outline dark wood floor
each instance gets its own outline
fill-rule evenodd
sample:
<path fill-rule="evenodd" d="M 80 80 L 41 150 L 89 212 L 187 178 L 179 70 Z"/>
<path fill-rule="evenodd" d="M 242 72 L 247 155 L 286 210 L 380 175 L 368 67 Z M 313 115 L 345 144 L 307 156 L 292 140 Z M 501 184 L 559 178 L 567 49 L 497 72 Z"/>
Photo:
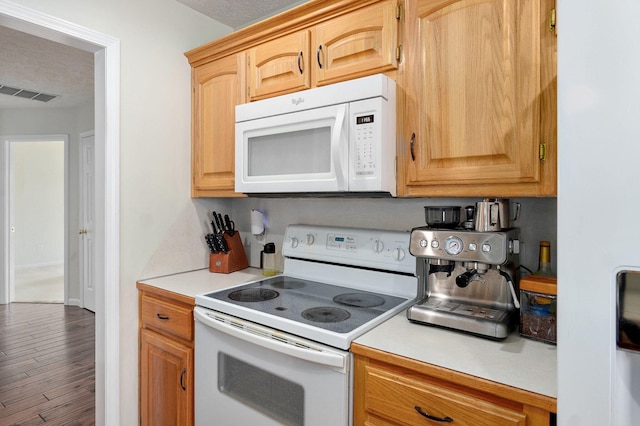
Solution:
<path fill-rule="evenodd" d="M 8 305 L 0 305 L 0 425 L 93 425 L 95 421 L 95 315 L 91 312 L 78 307 L 53 304 L 12 303 Z"/>

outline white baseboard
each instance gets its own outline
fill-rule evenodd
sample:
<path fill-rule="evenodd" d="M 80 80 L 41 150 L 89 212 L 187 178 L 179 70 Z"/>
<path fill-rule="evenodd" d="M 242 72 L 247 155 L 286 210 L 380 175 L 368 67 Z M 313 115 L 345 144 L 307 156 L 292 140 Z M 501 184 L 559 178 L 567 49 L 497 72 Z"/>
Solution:
<path fill-rule="evenodd" d="M 82 307 L 81 302 L 79 299 L 71 298 L 67 301 L 67 305 L 70 306 L 77 306 Z"/>
<path fill-rule="evenodd" d="M 58 266 L 64 266 L 64 261 L 62 260 L 63 261 L 59 261 L 47 262 L 30 264 L 18 265 L 15 266 L 15 270 L 18 270 L 31 269 L 43 267 Z"/>

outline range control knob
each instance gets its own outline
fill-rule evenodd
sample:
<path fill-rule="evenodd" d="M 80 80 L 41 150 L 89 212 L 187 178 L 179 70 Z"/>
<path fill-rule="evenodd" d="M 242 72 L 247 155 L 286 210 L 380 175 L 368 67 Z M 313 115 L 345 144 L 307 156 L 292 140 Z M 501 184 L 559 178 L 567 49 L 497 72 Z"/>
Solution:
<path fill-rule="evenodd" d="M 306 237 L 306 244 L 310 246 L 315 242 L 315 238 L 313 234 L 307 234 Z"/>
<path fill-rule="evenodd" d="M 384 249 L 384 242 L 380 240 L 375 240 L 372 245 L 372 248 L 375 253 L 381 253 Z"/>
<path fill-rule="evenodd" d="M 299 241 L 297 237 L 292 237 L 290 242 L 291 248 L 297 248 Z"/>
<path fill-rule="evenodd" d="M 404 249 L 400 247 L 399 247 L 395 249 L 392 254 L 393 258 L 398 261 L 402 261 L 405 257 L 406 254 Z"/>

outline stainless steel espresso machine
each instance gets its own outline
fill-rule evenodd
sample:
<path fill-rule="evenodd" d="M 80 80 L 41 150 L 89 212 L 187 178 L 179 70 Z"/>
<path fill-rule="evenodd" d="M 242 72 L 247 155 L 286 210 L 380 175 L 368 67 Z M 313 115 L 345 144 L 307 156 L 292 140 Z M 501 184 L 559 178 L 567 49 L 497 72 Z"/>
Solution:
<path fill-rule="evenodd" d="M 467 219 L 463 221 L 459 218 L 460 207 L 425 207 L 428 226 L 415 228 L 411 232 L 410 251 L 417 259 L 423 299 L 407 310 L 407 318 L 413 322 L 459 330 L 494 339 L 502 339 L 508 336 L 517 322 L 519 305 L 518 298 L 518 284 L 516 274 L 519 264 L 519 229 L 510 227 L 510 222 L 519 216 L 519 204 L 514 219 L 509 217 L 509 200 L 486 199 L 465 209 Z"/>

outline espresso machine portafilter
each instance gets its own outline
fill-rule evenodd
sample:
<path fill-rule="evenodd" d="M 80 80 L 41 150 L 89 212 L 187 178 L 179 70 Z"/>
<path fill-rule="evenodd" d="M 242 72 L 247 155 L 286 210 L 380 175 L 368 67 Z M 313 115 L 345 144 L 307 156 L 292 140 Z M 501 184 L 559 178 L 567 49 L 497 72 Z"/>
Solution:
<path fill-rule="evenodd" d="M 514 228 L 497 231 L 482 231 L 459 229 L 442 229 L 427 227 L 421 227 L 411 230 L 410 251 L 417 259 L 422 300 L 407 310 L 407 318 L 413 322 L 458 330 L 494 339 L 502 339 L 507 337 L 517 322 L 519 305 L 516 272 L 519 265 L 519 230 Z"/>

